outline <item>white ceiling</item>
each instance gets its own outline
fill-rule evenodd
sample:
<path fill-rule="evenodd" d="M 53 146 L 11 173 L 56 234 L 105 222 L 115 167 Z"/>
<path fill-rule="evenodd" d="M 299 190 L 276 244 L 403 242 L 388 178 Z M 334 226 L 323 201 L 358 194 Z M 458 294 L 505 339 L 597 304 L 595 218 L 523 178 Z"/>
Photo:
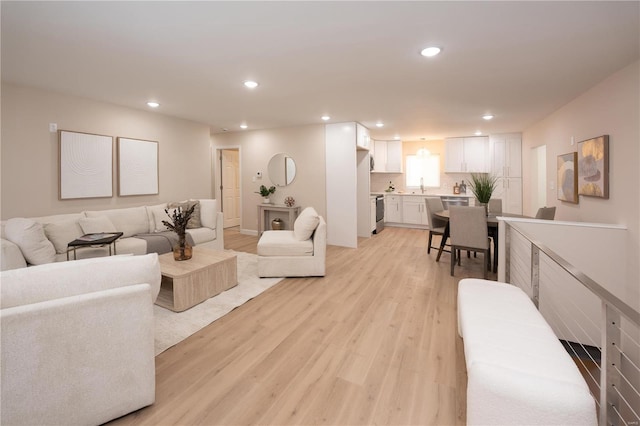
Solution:
<path fill-rule="evenodd" d="M 250 130 L 320 123 L 320 115 L 329 114 L 332 122 L 357 121 L 372 129 L 374 138 L 387 139 L 399 135 L 404 141 L 469 135 L 478 130 L 487 133 L 522 131 L 605 78 L 640 57 L 640 2 L 618 2 L 264 2 L 1 2 L 2 80 L 58 91 L 146 110 L 146 101 L 153 98 L 162 104 L 157 112 L 210 124 L 212 132 L 239 131 L 239 125 L 246 121 Z M 443 52 L 433 59 L 419 56 L 420 49 L 430 45 L 442 46 Z M 249 78 L 261 83 L 256 90 L 247 90 L 241 83 Z M 490 123 L 480 119 L 488 111 L 496 116 Z M 374 126 L 378 119 L 386 124 L 381 130 Z"/>

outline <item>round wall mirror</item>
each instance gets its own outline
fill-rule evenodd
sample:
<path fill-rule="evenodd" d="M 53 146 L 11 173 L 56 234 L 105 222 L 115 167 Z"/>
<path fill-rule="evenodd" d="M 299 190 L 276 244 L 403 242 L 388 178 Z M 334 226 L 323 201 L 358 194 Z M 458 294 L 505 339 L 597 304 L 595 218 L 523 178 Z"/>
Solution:
<path fill-rule="evenodd" d="M 268 169 L 269 177 L 273 184 L 277 186 L 286 186 L 292 183 L 296 174 L 296 165 L 294 160 L 286 154 L 282 153 L 278 153 L 271 158 L 268 165 Z"/>

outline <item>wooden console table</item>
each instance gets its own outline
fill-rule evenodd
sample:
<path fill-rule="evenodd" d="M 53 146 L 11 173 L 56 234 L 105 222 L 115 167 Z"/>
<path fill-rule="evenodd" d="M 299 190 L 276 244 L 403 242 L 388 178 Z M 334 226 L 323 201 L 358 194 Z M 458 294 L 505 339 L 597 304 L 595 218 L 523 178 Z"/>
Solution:
<path fill-rule="evenodd" d="M 288 225 L 291 230 L 295 221 L 300 211 L 300 207 L 298 206 L 289 207 L 285 205 L 267 204 L 263 203 L 258 205 L 258 237 L 266 230 L 270 229 L 268 222 L 268 212 L 283 212 L 288 214 Z"/>

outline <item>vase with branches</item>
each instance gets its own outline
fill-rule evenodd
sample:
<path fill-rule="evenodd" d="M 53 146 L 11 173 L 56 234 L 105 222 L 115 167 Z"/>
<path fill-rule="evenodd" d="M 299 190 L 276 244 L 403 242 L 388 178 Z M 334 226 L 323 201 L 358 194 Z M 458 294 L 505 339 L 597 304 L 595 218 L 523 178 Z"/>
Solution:
<path fill-rule="evenodd" d="M 485 210 L 494 191 L 495 190 L 498 178 L 494 175 L 486 173 L 471 173 L 471 180 L 468 182 L 472 192 L 480 204 L 485 206 Z"/>
<path fill-rule="evenodd" d="M 178 237 L 178 245 L 174 247 L 174 260 L 189 260 L 192 256 L 192 248 L 186 241 L 186 233 L 187 225 L 195 209 L 196 205 L 194 204 L 186 210 L 183 210 L 181 206 L 171 211 L 169 209 L 165 209 L 166 214 L 172 220 L 170 221 L 163 220 L 162 223 L 170 230 L 175 232 Z"/>

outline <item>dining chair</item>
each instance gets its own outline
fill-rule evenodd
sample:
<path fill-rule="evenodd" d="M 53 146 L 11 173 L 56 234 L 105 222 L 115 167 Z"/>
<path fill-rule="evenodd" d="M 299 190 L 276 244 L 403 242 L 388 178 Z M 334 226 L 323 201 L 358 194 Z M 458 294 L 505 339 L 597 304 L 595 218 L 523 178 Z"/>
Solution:
<path fill-rule="evenodd" d="M 546 206 L 538 209 L 535 218 L 538 219 L 550 220 L 554 220 L 555 215 L 556 207 L 546 207 Z"/>
<path fill-rule="evenodd" d="M 489 201 L 488 207 L 489 213 L 494 215 L 498 215 L 502 213 L 502 199 L 493 199 L 493 198 L 489 200 Z"/>
<path fill-rule="evenodd" d="M 431 248 L 437 249 L 440 247 L 432 247 L 432 241 L 433 235 L 439 235 L 444 239 L 445 228 L 447 224 L 445 220 L 436 217 L 434 213 L 445 210 L 444 209 L 441 197 L 425 197 L 425 201 L 427 213 L 427 218 L 429 230 L 428 245 L 427 253 L 430 254 Z"/>
<path fill-rule="evenodd" d="M 460 264 L 460 260 L 459 249 L 483 252 L 485 258 L 484 261 L 484 277 L 486 280 L 491 261 L 491 252 L 488 234 L 487 221 L 484 206 L 470 207 L 459 207 L 453 206 L 449 208 L 450 214 L 449 227 L 451 251 L 451 276 L 454 276 L 454 268 L 456 261 Z"/>

